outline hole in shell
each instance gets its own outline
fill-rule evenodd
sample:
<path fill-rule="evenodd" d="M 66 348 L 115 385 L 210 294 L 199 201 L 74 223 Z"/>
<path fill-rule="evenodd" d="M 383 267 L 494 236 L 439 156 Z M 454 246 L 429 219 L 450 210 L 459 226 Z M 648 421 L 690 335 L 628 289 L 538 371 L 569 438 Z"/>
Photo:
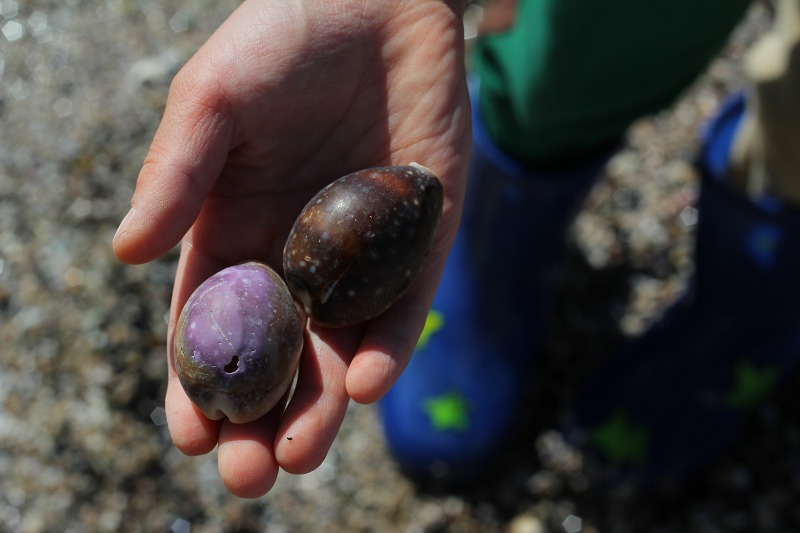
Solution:
<path fill-rule="evenodd" d="M 238 365 L 239 359 L 237 355 L 234 355 L 232 359 L 228 364 L 223 367 L 226 372 L 229 373 L 233 373 L 237 371 L 238 369 Z"/>

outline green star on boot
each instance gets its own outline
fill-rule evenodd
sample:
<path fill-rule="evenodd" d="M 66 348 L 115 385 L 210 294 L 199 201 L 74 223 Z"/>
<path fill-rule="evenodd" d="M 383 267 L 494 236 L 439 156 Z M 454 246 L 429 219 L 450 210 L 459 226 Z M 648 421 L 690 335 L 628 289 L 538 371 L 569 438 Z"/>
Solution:
<path fill-rule="evenodd" d="M 761 402 L 773 388 L 777 381 L 778 375 L 777 370 L 772 366 L 767 366 L 759 368 L 747 361 L 742 361 L 735 367 L 736 377 L 732 390 L 728 393 L 727 400 L 729 406 L 739 409 L 746 409 L 754 406 Z"/>
<path fill-rule="evenodd" d="M 416 347 L 417 350 L 423 350 L 428 344 L 430 338 L 444 327 L 444 314 L 434 309 L 431 309 L 428 314 L 422 331 L 418 340 Z"/>
<path fill-rule="evenodd" d="M 438 431 L 445 431 L 449 430 L 462 431 L 466 431 L 469 427 L 468 402 L 462 395 L 456 392 L 449 392 L 443 395 L 425 400 L 423 408 L 428 415 L 432 426 Z"/>
<path fill-rule="evenodd" d="M 616 409 L 606 421 L 592 430 L 589 435 L 589 441 L 614 463 L 620 465 L 628 464 L 633 465 L 641 465 L 645 463 L 647 456 L 648 441 L 650 437 L 648 429 L 643 426 L 635 424 L 624 409 Z"/>

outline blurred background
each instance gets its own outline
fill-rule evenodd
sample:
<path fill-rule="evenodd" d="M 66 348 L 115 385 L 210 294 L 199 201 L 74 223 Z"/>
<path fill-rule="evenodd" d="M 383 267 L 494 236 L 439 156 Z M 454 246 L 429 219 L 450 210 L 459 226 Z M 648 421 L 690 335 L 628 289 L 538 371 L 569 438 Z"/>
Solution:
<path fill-rule="evenodd" d="M 257 501 L 240 500 L 227 494 L 218 477 L 214 455 L 186 458 L 171 446 L 164 415 L 166 320 L 177 253 L 143 266 L 125 266 L 115 259 L 109 246 L 117 224 L 127 210 L 138 171 L 159 120 L 172 76 L 239 3 L 231 0 L 0 0 L 0 531 L 340 531 L 463 532 L 506 531 L 517 533 L 627 531 L 798 531 L 800 514 L 793 495 L 800 491 L 800 380 L 796 379 L 752 415 L 747 433 L 732 449 L 683 486 L 662 487 L 645 494 L 621 484 L 610 488 L 595 482 L 592 465 L 555 430 L 563 400 L 569 397 L 584 361 L 597 361 L 626 338 L 641 334 L 680 293 L 692 271 L 691 247 L 697 212 L 694 206 L 697 176 L 692 165 L 700 126 L 726 95 L 745 86 L 740 59 L 747 46 L 770 26 L 770 2 L 757 2 L 709 71 L 669 110 L 632 126 L 626 147 L 613 160 L 574 224 L 568 278 L 553 316 L 542 378 L 523 438 L 510 438 L 497 478 L 463 493 L 417 488 L 398 472 L 385 450 L 374 407 L 353 405 L 329 456 L 316 472 L 301 477 L 282 474 L 273 492 Z"/>

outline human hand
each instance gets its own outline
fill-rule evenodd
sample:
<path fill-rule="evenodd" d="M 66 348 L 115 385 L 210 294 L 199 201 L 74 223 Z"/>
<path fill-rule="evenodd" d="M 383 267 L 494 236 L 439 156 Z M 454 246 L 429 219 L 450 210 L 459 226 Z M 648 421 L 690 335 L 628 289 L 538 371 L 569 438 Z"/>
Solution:
<path fill-rule="evenodd" d="M 377 401 L 402 372 L 418 338 L 460 217 L 469 139 L 469 109 L 464 70 L 462 32 L 459 8 L 439 0 L 299 0 L 292 2 L 248 0 L 227 20 L 177 75 L 170 89 L 164 116 L 139 175 L 129 212 L 114 239 L 114 252 L 126 263 L 143 263 L 161 256 L 183 239 L 171 306 L 168 340 L 169 378 L 165 403 L 169 427 L 175 446 L 189 455 L 209 453 L 217 444 L 220 475 L 229 490 L 242 497 L 258 497 L 271 489 L 280 468 L 292 473 L 307 473 L 321 464 L 339 429 L 350 398 L 362 403 Z M 207 419 L 191 403 L 178 381 L 171 352 L 175 323 L 188 296 L 205 279 L 226 266 L 257 258 L 279 268 L 286 235 L 302 207 L 322 186 L 351 171 L 377 165 L 406 164 L 414 160 L 432 169 L 444 183 L 445 201 L 440 230 L 426 266 L 406 295 L 387 313 L 363 325 L 337 330 L 308 325 L 296 389 L 284 411 L 278 407 L 257 421 L 241 425 Z"/>

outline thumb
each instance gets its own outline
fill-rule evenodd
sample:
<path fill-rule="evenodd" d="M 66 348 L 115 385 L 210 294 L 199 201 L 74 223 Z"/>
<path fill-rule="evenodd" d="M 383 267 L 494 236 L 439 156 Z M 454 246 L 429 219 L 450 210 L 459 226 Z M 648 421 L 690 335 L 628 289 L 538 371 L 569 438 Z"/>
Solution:
<path fill-rule="evenodd" d="M 113 240 L 113 251 L 121 261 L 134 264 L 150 261 L 166 253 L 181 240 L 196 218 L 205 199 L 223 168 L 229 150 L 231 135 L 231 115 L 220 82 L 204 83 L 197 77 L 179 73 L 172 85 L 162 121 L 155 135 L 138 178 L 130 209 L 118 228 Z"/>

